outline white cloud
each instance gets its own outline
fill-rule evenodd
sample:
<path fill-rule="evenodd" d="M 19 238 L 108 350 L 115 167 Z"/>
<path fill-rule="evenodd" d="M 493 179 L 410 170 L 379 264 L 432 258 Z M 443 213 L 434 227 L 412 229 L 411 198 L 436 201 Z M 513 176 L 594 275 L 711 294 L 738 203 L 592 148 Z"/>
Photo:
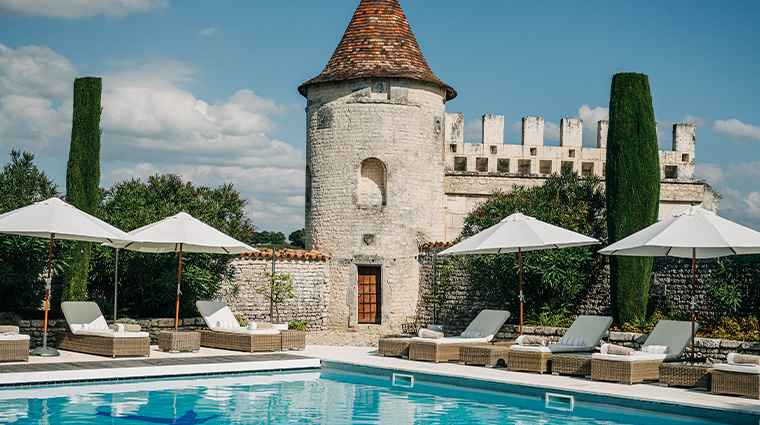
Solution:
<path fill-rule="evenodd" d="M 724 182 L 723 175 L 724 177 L 724 172 L 718 165 L 709 163 L 696 163 L 695 177 L 698 179 L 707 181 L 711 185 L 715 186 Z"/>
<path fill-rule="evenodd" d="M 221 28 L 217 27 L 207 27 L 197 32 L 198 35 L 205 36 L 212 36 L 216 34 L 217 32 L 221 31 Z"/>
<path fill-rule="evenodd" d="M 553 142 L 559 142 L 560 138 L 560 129 L 559 125 L 549 121 L 544 120 L 544 142 L 550 141 Z"/>
<path fill-rule="evenodd" d="M 101 15 L 118 18 L 124 18 L 131 15 L 169 7 L 168 0 L 0 0 L 0 14 L 5 15 L 31 17 L 49 17 L 73 19 Z"/>
<path fill-rule="evenodd" d="M 686 115 L 683 120 L 679 121 L 682 123 L 694 124 L 698 128 L 706 126 L 707 124 L 706 120 L 700 117 L 690 116 L 692 115 Z"/>
<path fill-rule="evenodd" d="M 471 142 L 482 142 L 482 119 L 473 119 L 465 124 L 463 138 L 464 136 L 464 141 Z"/>
<path fill-rule="evenodd" d="M 697 178 L 704 179 L 718 190 L 723 197 L 720 201 L 720 213 L 724 217 L 760 231 L 760 192 L 752 182 L 760 181 L 760 161 L 746 163 L 732 164 L 722 168 L 715 164 L 697 164 Z"/>
<path fill-rule="evenodd" d="M 598 121 L 603 120 L 609 120 L 609 108 L 600 106 L 598 106 L 592 109 L 589 105 L 585 104 L 579 108 L 577 117 L 583 120 L 583 145 L 596 147 L 597 141 Z"/>
<path fill-rule="evenodd" d="M 713 126 L 713 130 L 717 133 L 728 137 L 737 139 L 750 138 L 760 141 L 760 127 L 744 123 L 737 119 L 731 119 L 727 120 L 716 120 Z"/>

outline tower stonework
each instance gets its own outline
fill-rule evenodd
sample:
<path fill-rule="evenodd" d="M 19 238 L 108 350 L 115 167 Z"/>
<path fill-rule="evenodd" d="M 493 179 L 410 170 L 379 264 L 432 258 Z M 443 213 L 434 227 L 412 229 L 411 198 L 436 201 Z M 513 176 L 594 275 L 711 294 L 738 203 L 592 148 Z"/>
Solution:
<path fill-rule="evenodd" d="M 308 249 L 327 254 L 330 286 L 327 328 L 342 329 L 355 327 L 380 332 L 398 331 L 408 316 L 414 316 L 418 300 L 419 282 L 419 246 L 430 240 L 445 240 L 444 185 L 444 139 L 445 101 L 454 97 L 456 92 L 436 77 L 425 62 L 397 0 L 364 0 L 360 4 L 333 56 L 322 73 L 298 88 L 307 99 L 305 240 Z"/>

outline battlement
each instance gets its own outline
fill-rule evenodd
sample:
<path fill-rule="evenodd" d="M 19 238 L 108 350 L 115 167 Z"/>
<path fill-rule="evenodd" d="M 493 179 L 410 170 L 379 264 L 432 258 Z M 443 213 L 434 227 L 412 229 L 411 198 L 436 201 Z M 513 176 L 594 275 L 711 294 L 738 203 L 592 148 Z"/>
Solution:
<path fill-rule="evenodd" d="M 544 146 L 544 119 L 540 117 L 523 117 L 522 122 L 521 144 L 504 144 L 504 117 L 499 115 L 483 115 L 481 143 L 464 143 L 464 116 L 458 113 L 446 113 L 444 151 L 446 172 L 505 173 L 521 175 L 548 175 L 560 171 L 564 165 L 571 164 L 574 170 L 583 176 L 593 175 L 605 177 L 607 135 L 609 123 L 605 119 L 597 123 L 597 147 L 582 147 L 583 123 L 582 119 L 562 118 L 560 125 L 560 146 Z M 695 172 L 695 124 L 673 124 L 672 151 L 659 151 L 661 180 L 693 181 Z"/>

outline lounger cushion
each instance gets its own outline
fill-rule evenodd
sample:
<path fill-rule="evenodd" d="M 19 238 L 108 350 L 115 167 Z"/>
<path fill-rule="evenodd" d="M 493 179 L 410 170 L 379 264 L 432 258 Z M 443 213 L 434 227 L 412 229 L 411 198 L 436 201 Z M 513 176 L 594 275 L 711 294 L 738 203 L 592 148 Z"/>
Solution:
<path fill-rule="evenodd" d="M 29 335 L 14 333 L 9 333 L 11 332 L 7 333 L 0 333 L 0 341 L 11 341 L 30 340 L 30 336 Z"/>
<path fill-rule="evenodd" d="M 420 342 L 434 344 L 465 344 L 482 343 L 486 343 L 490 341 L 490 339 L 484 338 L 473 338 L 453 337 L 449 337 L 437 339 L 429 338 L 414 337 L 410 339 L 413 342 Z"/>
<path fill-rule="evenodd" d="M 478 315 L 463 332 L 478 332 L 488 341 L 490 341 L 510 316 L 510 312 L 503 310 L 482 310 Z M 480 338 L 467 338 L 468 342 L 472 342 Z"/>
<path fill-rule="evenodd" d="M 72 331 L 73 334 L 78 335 L 84 335 L 101 337 L 110 338 L 145 338 L 151 336 L 146 332 L 117 332 L 111 329 L 105 330 L 84 330 Z"/>
<path fill-rule="evenodd" d="M 752 374 L 760 374 L 760 366 L 752 364 L 726 364 L 723 363 L 719 364 L 715 364 L 713 369 L 728 372 L 732 372 Z"/>
<path fill-rule="evenodd" d="M 510 346 L 509 350 L 528 352 L 548 352 L 546 353 L 552 352 L 549 347 L 545 346 L 534 346 L 518 345 L 517 344 Z M 552 345 L 554 344 L 549 344 Z"/>
<path fill-rule="evenodd" d="M 652 345 L 667 346 L 671 349 L 664 360 L 668 361 L 674 361 L 679 359 L 691 340 L 691 322 L 685 321 L 680 321 L 661 320 L 657 324 L 643 345 L 642 348 Z M 699 325 L 695 323 L 695 333 Z"/>
<path fill-rule="evenodd" d="M 648 361 L 656 361 L 658 360 L 663 361 L 666 359 L 666 355 L 662 354 L 654 354 L 644 353 L 640 351 L 636 351 L 633 355 L 623 355 L 607 354 L 595 353 L 592 355 L 592 359 L 599 360 L 604 360 L 625 362 Z"/>
<path fill-rule="evenodd" d="M 77 333 L 86 327 L 84 326 L 102 329 L 108 329 L 108 325 L 99 308 L 95 302 L 73 301 L 66 301 L 61 304 L 63 312 L 72 333 Z"/>
<path fill-rule="evenodd" d="M 228 328 L 212 328 L 210 329 L 216 332 L 227 333 L 241 334 L 254 335 L 265 335 L 280 334 L 279 330 L 271 328 L 267 329 L 262 329 L 250 330 L 245 327 L 230 327 Z"/>
<path fill-rule="evenodd" d="M 239 325 L 234 315 L 225 302 L 209 301 L 197 301 L 196 306 L 203 317 L 208 327 L 213 331 L 228 333 L 256 335 L 263 335 L 280 334 L 279 330 L 273 328 L 250 330 Z M 216 326 L 218 324 L 223 326 Z"/>

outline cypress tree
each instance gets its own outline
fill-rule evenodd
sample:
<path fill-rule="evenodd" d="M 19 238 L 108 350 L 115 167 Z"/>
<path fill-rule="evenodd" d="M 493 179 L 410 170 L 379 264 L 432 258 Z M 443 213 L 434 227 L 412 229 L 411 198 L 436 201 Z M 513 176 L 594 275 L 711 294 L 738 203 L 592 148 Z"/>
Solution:
<path fill-rule="evenodd" d="M 74 84 L 72 132 L 66 180 L 66 191 L 69 202 L 79 209 L 92 215 L 96 214 L 100 195 L 99 190 L 100 168 L 99 164 L 100 142 L 100 126 L 102 80 L 98 77 L 84 77 L 75 79 Z M 85 300 L 91 250 L 91 242 L 78 242 L 74 248 L 71 262 L 64 278 L 62 300 Z"/>
<path fill-rule="evenodd" d="M 609 242 L 614 243 L 656 222 L 658 217 L 660 182 L 659 156 L 655 120 L 648 78 L 645 74 L 631 73 L 620 73 L 613 76 L 610 97 L 606 169 L 607 219 Z M 610 256 L 610 282 L 612 309 L 615 320 L 622 323 L 645 317 L 652 263 L 652 257 L 634 257 Z"/>

